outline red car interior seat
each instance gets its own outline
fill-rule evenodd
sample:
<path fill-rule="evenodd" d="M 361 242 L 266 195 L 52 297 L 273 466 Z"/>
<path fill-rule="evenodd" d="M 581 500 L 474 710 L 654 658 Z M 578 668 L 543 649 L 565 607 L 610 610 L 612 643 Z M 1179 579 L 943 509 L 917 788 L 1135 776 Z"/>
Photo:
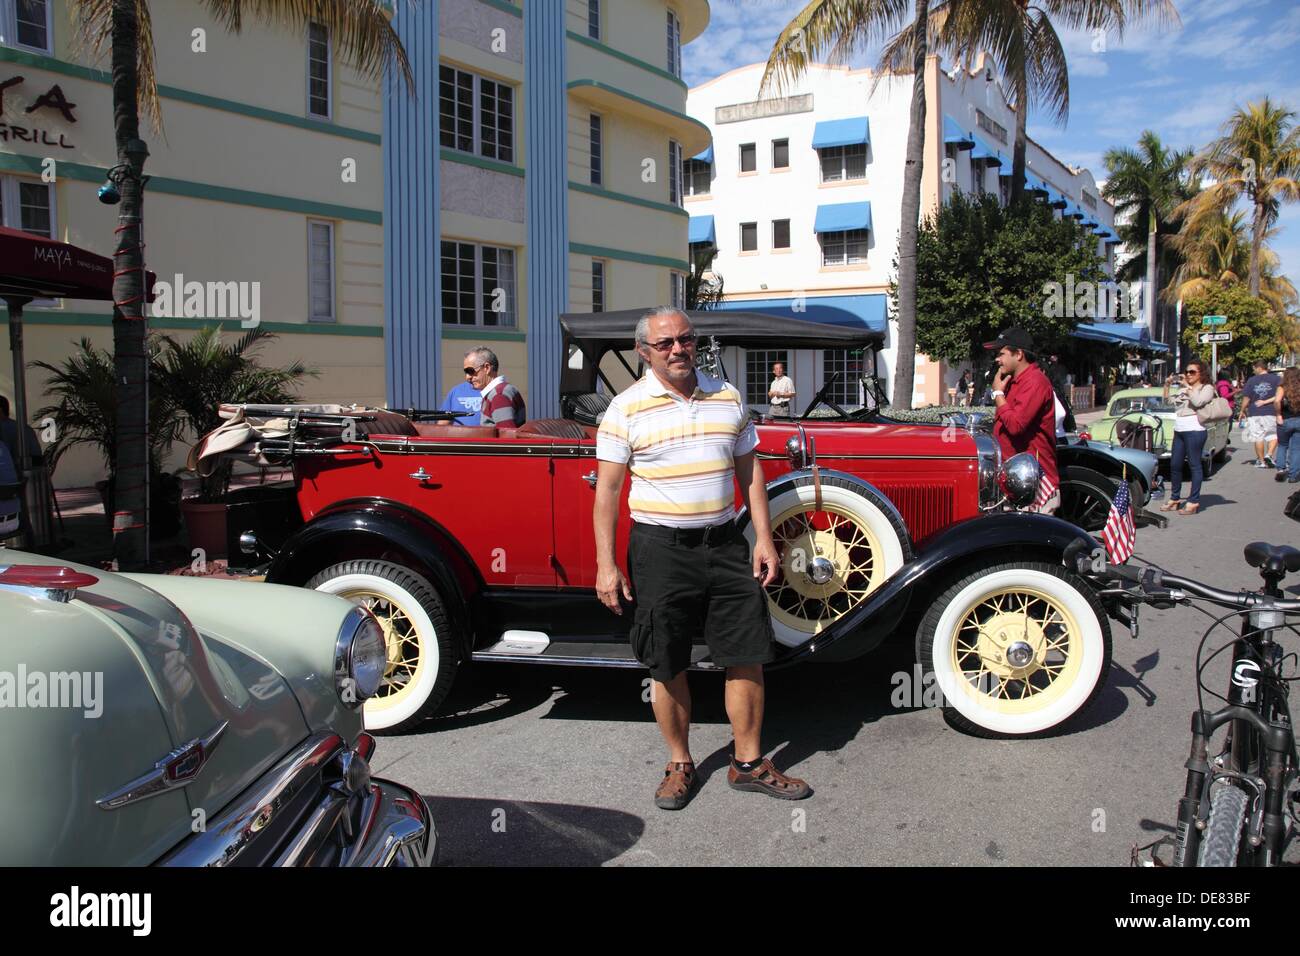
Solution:
<path fill-rule="evenodd" d="M 516 436 L 523 437 L 529 435 L 543 436 L 562 439 L 583 440 L 589 438 L 587 429 L 577 422 L 565 419 L 538 419 L 528 421 L 517 429 Z"/>
<path fill-rule="evenodd" d="M 489 425 L 465 426 L 450 424 L 430 422 L 418 422 L 413 425 L 415 431 L 420 437 L 438 439 L 459 439 L 464 440 L 494 438 L 498 436 L 497 426 Z"/>

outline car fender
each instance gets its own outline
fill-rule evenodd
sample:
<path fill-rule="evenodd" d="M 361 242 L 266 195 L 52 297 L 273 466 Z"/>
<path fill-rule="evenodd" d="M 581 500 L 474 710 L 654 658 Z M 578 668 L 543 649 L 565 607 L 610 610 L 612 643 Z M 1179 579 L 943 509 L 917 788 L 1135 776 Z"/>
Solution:
<path fill-rule="evenodd" d="M 1147 475 L 1135 466 L 1125 469 L 1125 462 L 1119 457 L 1103 450 L 1083 445 L 1072 444 L 1068 445 L 1058 445 L 1056 450 L 1058 467 L 1077 465 L 1091 469 L 1107 477 L 1118 480 L 1127 475 L 1138 480 L 1144 492 L 1149 496 L 1150 484 Z"/>
<path fill-rule="evenodd" d="M 1067 546 L 1077 540 L 1085 540 L 1089 551 L 1100 544 L 1077 526 L 1051 516 L 1022 512 L 1000 512 L 976 517 L 952 526 L 932 538 L 914 559 L 910 561 L 866 600 L 825 631 L 791 652 L 789 660 L 805 658 L 826 650 L 830 645 L 868 625 L 879 615 L 900 615 L 912 597 L 931 598 L 941 590 L 935 582 L 945 581 L 972 559 L 981 557 L 991 561 L 1010 560 L 1035 560 L 1060 561 Z"/>
<path fill-rule="evenodd" d="M 416 565 L 411 569 L 426 576 L 446 601 L 467 658 L 472 651 L 472 629 L 469 625 L 468 600 L 483 586 L 470 559 L 443 526 L 416 510 L 384 498 L 340 501 L 295 532 L 280 549 L 268 568 L 266 582 L 301 586 L 317 572 L 334 563 L 356 557 L 382 557 L 387 554 L 401 555 Z"/>

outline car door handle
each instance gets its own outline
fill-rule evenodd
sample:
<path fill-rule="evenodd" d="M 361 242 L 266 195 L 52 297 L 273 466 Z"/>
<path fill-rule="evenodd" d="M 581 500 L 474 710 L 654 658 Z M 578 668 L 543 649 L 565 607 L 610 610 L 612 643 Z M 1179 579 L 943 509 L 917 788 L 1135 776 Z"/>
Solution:
<path fill-rule="evenodd" d="M 424 467 L 422 465 L 418 471 L 409 475 L 410 478 L 422 482 L 431 479 L 433 476 L 425 471 Z"/>
<path fill-rule="evenodd" d="M 597 472 L 594 470 L 580 477 L 584 480 L 594 489 L 597 483 Z"/>

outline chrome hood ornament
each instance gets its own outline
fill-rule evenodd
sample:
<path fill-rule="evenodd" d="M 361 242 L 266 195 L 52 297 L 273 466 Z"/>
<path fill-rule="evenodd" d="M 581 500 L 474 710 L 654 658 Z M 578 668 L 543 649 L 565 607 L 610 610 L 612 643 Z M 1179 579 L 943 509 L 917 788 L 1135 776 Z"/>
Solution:
<path fill-rule="evenodd" d="M 95 802 L 101 809 L 112 810 L 189 784 L 197 778 L 228 727 L 228 721 L 223 721 L 205 736 L 188 742 L 157 761 L 153 769 L 106 796 L 100 798 Z"/>

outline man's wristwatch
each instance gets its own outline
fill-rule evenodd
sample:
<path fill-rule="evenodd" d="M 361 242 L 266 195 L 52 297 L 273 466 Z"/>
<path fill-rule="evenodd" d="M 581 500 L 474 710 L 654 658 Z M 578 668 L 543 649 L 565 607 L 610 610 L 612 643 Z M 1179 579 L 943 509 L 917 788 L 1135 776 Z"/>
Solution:
<path fill-rule="evenodd" d="M 1002 390 L 993 390 L 990 395 L 995 399 L 999 397 L 1005 397 L 1005 392 Z"/>

